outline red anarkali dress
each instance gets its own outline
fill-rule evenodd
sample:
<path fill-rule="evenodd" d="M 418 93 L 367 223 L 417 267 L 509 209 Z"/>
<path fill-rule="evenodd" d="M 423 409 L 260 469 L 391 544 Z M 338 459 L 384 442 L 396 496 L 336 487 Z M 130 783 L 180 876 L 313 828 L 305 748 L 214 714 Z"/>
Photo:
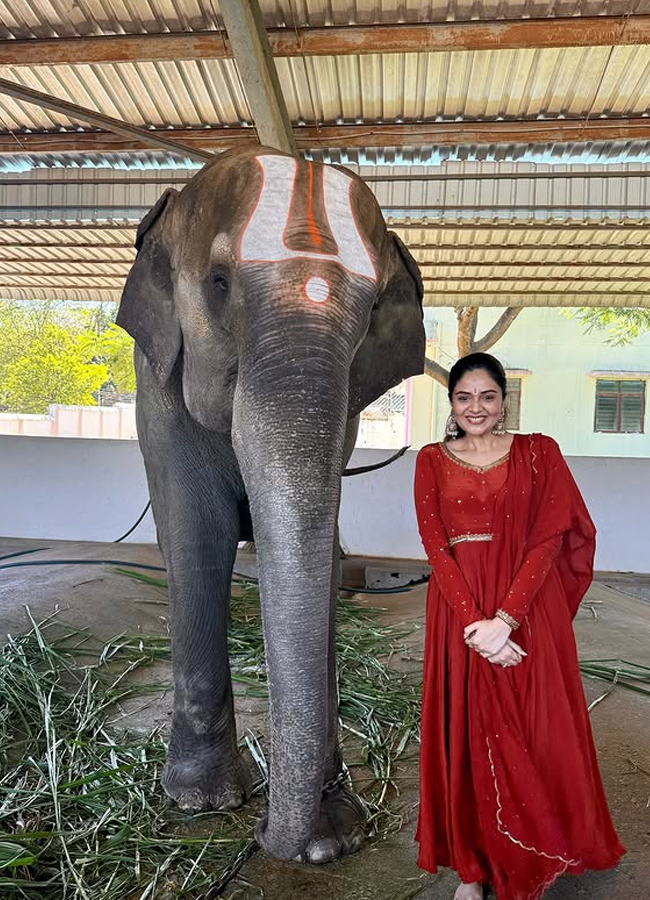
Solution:
<path fill-rule="evenodd" d="M 419 866 L 434 873 L 439 865 L 453 867 L 464 882 L 491 883 L 499 900 L 536 900 L 560 874 L 613 867 L 624 852 L 612 824 L 602 787 L 578 665 L 572 619 L 592 577 L 596 530 L 556 442 L 541 435 L 516 435 L 508 454 L 487 468 L 462 463 L 442 443 L 424 447 L 417 456 L 415 496 L 420 533 L 433 570 L 428 591 L 423 693 L 419 823 L 416 837 L 420 845 Z M 513 637 L 529 654 L 519 666 L 506 668 L 492 664 L 463 643 L 463 628 L 476 620 L 493 617 L 499 607 L 521 623 Z"/>

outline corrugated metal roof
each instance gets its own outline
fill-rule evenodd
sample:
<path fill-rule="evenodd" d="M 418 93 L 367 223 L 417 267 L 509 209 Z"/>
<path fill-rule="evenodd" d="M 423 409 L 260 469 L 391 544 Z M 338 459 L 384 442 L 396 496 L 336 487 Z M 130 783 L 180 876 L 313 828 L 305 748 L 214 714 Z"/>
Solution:
<path fill-rule="evenodd" d="M 361 176 L 368 179 L 386 216 L 394 218 L 463 219 L 514 220 L 571 219 L 575 221 L 629 218 L 650 219 L 650 166 L 616 167 L 601 175 L 596 168 L 490 164 L 479 165 L 469 163 L 444 166 L 444 172 L 428 167 L 394 167 L 386 178 L 386 171 L 377 168 L 363 167 L 359 169 Z"/>
<path fill-rule="evenodd" d="M 497 144 L 464 145 L 457 147 L 440 147 L 424 146 L 405 148 L 314 150 L 303 155 L 316 161 L 353 167 L 364 166 L 441 166 L 446 163 L 461 162 L 513 162 L 561 165 L 612 165 L 646 163 L 650 160 L 650 141 L 600 141 L 583 143 L 515 144 Z M 0 174 L 26 173 L 36 169 L 78 169 L 92 168 L 141 171 L 167 169 L 198 170 L 202 165 L 192 160 L 161 151 L 138 151 L 115 153 L 86 152 L 38 154 L 34 153 L 0 154 Z"/>
<path fill-rule="evenodd" d="M 408 23 L 453 21 L 462 22 L 486 19 L 507 19 L 611 15 L 623 17 L 631 12 L 631 0 L 525 0 L 515 3 L 502 0 L 379 0 L 259 0 L 265 27 L 318 27 L 330 25 L 368 25 L 399 21 Z M 141 0 L 136 4 L 113 0 L 80 0 L 74 3 L 59 4 L 54 0 L 35 0 L 19 5 L 13 0 L 1 0 L 0 5 L 0 37 L 31 38 L 82 36 L 101 33 L 131 34 L 173 31 L 217 30 L 222 24 L 217 0 L 182 0 L 172 3 L 167 0 Z M 635 14 L 650 13 L 650 0 L 638 0 L 633 9 Z"/>
<path fill-rule="evenodd" d="M 409 123 L 487 119 L 523 119 L 538 120 L 586 116 L 642 116 L 650 104 L 650 46 L 426 53 L 277 59 L 276 66 L 290 117 L 294 123 L 329 124 L 384 122 Z M 248 126 L 253 120 L 233 60 L 191 60 L 183 61 L 80 65 L 9 66 L 0 68 L 2 78 L 144 127 Z M 0 114 L 5 130 L 47 130 L 78 127 L 78 123 L 58 113 L 0 95 Z"/>
<path fill-rule="evenodd" d="M 48 169 L 62 170 L 69 169 L 76 172 L 87 169 L 97 169 L 123 171 L 129 170 L 146 171 L 166 169 L 198 170 L 202 165 L 188 158 L 180 158 L 174 154 L 161 151 L 138 151 L 126 153 L 60 153 L 52 154 L 20 153 L 9 155 L 0 155 L 0 174 L 10 175 L 29 172 L 33 170 Z"/>
<path fill-rule="evenodd" d="M 405 166 L 386 167 L 353 166 L 374 192 L 386 216 L 396 219 L 460 220 L 464 219 L 519 220 L 571 219 L 581 221 L 629 218 L 650 219 L 650 165 L 597 167 L 535 166 L 526 164 L 450 163 L 443 167 Z M 85 169 L 41 169 L 28 175 L 0 176 L 0 218 L 5 219 L 138 220 L 167 187 L 182 187 L 195 170 L 159 169 L 150 174 L 132 170 L 122 171 Z"/>
<path fill-rule="evenodd" d="M 650 233 L 647 227 L 630 227 L 634 216 L 650 224 L 650 167 L 561 167 L 508 164 L 455 163 L 441 167 L 366 167 L 357 168 L 387 213 L 403 213 L 388 220 L 416 256 L 425 280 L 427 304 L 454 305 L 480 294 L 482 303 L 506 304 L 537 296 L 560 306 L 603 302 L 611 295 L 612 303 L 640 305 L 650 301 Z M 181 188 L 194 170 L 123 171 L 87 169 L 41 169 L 26 175 L 0 177 L 0 293 L 8 298 L 55 296 L 72 299 L 118 299 L 133 256 L 133 225 L 167 187 Z M 60 218 L 68 227 L 53 227 Z M 98 228 L 100 218 L 111 228 Z"/>
<path fill-rule="evenodd" d="M 428 137 L 410 147 L 310 150 L 312 159 L 360 165 L 393 226 L 414 249 L 426 280 L 427 302 L 443 304 L 541 302 L 553 304 L 646 304 L 645 285 L 650 283 L 650 240 L 642 226 L 650 222 L 649 166 L 650 140 L 462 144 L 436 147 Z M 559 119 L 597 120 L 603 117 L 646 117 L 650 108 L 650 45 L 552 49 L 486 50 L 280 58 L 275 61 L 293 125 L 522 121 L 546 123 Z M 26 298 L 45 296 L 79 300 L 117 299 L 132 256 L 133 225 L 169 184 L 181 182 L 196 169 L 196 163 L 162 152 L 40 154 L 31 149 L 0 159 L 0 296 Z M 1 77 L 137 125 L 165 130 L 251 125 L 251 115 L 234 61 L 209 59 L 147 62 L 0 67 Z M 586 16 L 620 16 L 650 14 L 650 0 L 524 0 L 519 3 L 497 0 L 259 0 L 266 27 L 284 28 Z M 0 39 L 206 31 L 222 28 L 217 0 L 142 0 L 131 5 L 119 0 L 0 0 Z M 17 145 L 25 133 L 90 130 L 64 116 L 0 94 L 0 130 L 14 133 Z M 639 163 L 636 175 L 618 166 L 625 161 Z M 592 164 L 609 164 L 609 178 Z"/>

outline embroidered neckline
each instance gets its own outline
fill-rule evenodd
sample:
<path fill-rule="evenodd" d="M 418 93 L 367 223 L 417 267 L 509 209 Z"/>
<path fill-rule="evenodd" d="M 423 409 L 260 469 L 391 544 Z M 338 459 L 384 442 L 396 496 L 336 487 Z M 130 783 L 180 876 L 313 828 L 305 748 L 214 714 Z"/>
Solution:
<path fill-rule="evenodd" d="M 444 454 L 452 461 L 462 467 L 478 473 L 484 473 L 492 469 L 505 463 L 509 459 L 514 439 L 510 448 L 505 454 L 489 464 L 482 466 L 470 463 L 462 459 L 450 451 L 445 443 L 441 441 L 440 446 Z"/>

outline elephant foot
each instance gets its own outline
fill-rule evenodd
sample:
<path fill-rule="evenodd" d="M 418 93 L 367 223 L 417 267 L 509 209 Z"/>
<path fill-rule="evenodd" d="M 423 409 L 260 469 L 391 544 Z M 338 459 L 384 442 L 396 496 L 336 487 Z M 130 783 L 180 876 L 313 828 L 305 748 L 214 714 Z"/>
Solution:
<path fill-rule="evenodd" d="M 365 826 L 367 817 L 364 805 L 357 795 L 337 780 L 333 787 L 324 789 L 318 824 L 304 851 L 296 857 L 297 861 L 320 865 L 340 859 L 358 851 L 365 841 Z M 266 847 L 265 836 L 266 818 L 258 825 L 257 838 L 262 847 Z"/>
<path fill-rule="evenodd" d="M 365 840 L 366 811 L 359 797 L 347 787 L 338 783 L 332 788 L 323 792 L 319 821 L 316 832 L 300 857 L 301 861 L 317 864 L 322 864 L 336 860 L 356 852 L 360 849 Z"/>
<path fill-rule="evenodd" d="M 206 762 L 198 758 L 184 759 L 167 759 L 163 772 L 161 782 L 166 794 L 175 801 L 181 810 L 192 812 L 211 810 L 230 810 L 241 806 L 250 795 L 252 788 L 252 780 L 250 772 L 242 757 L 238 755 L 226 764 L 222 762 L 216 766 L 213 760 Z"/>

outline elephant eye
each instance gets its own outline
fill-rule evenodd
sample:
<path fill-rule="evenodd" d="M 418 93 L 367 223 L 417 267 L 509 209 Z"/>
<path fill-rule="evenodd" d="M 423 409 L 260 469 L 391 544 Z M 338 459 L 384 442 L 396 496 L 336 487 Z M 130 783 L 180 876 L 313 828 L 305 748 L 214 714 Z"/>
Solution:
<path fill-rule="evenodd" d="M 211 275 L 211 283 L 214 289 L 221 295 L 225 295 L 229 292 L 230 284 L 230 272 L 224 267 L 217 267 L 212 270 Z"/>

